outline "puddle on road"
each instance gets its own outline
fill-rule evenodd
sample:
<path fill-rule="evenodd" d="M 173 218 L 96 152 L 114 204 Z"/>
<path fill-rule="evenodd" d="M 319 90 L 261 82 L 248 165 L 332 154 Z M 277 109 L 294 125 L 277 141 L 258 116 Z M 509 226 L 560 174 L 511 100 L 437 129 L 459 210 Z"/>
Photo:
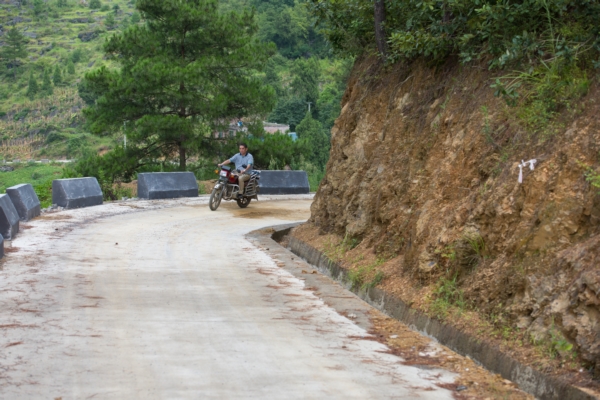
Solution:
<path fill-rule="evenodd" d="M 232 213 L 235 218 L 258 219 L 270 218 L 293 221 L 309 219 L 310 215 L 310 211 L 309 206 L 312 200 L 295 200 L 291 201 L 277 201 L 251 202 L 247 208 L 241 209 L 234 202 L 223 204 L 219 207 Z"/>

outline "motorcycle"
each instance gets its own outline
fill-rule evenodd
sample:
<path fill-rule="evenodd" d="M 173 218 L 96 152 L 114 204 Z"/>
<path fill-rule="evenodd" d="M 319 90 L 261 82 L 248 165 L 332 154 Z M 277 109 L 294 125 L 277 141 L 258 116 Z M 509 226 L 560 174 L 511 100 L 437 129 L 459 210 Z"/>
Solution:
<path fill-rule="evenodd" d="M 258 200 L 257 195 L 259 192 L 259 187 L 260 171 L 255 170 L 249 171 L 250 178 L 246 183 L 244 193 L 238 197 L 239 189 L 239 183 L 238 174 L 234 173 L 230 167 L 223 165 L 220 170 L 214 171 L 219 174 L 219 179 L 212 191 L 209 200 L 209 207 L 212 211 L 216 211 L 222 200 L 235 200 L 240 208 L 246 208 L 250 203 L 252 199 Z"/>

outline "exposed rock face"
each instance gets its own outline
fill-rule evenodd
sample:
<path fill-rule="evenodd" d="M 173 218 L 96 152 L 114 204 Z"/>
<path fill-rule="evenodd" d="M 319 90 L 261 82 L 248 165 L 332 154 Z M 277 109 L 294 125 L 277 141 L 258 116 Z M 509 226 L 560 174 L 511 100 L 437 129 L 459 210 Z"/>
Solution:
<path fill-rule="evenodd" d="M 421 64 L 386 71 L 372 60 L 364 59 L 357 62 L 343 101 L 341 114 L 332 130 L 332 149 L 326 175 L 319 188 L 312 209 L 311 221 L 321 229 L 363 239 L 376 253 L 398 259 L 399 272 L 429 284 L 434 283 L 450 264 L 441 254 L 452 251 L 456 258 L 452 265 L 467 300 L 483 312 L 499 313 L 513 325 L 528 330 L 532 340 L 565 340 L 574 345 L 573 349 L 600 372 L 600 194 L 585 179 L 584 173 L 588 165 L 598 170 L 600 143 L 600 107 L 595 101 L 600 91 L 594 83 L 588 95 L 577 103 L 583 111 L 563 115 L 563 128 L 554 134 L 528 134 L 513 115 L 516 111 L 494 97 L 489 85 L 492 75 L 483 68 L 447 67 L 436 71 Z M 535 169 L 523 168 L 523 183 L 518 182 L 520 161 L 536 159 Z"/>

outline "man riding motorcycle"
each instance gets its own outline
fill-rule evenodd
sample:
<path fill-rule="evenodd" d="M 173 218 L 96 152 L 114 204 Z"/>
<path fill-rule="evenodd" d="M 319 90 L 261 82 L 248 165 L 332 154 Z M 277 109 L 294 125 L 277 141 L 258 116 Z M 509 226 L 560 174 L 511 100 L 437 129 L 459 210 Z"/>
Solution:
<path fill-rule="evenodd" d="M 247 145 L 244 143 L 239 143 L 239 153 L 227 160 L 222 163 L 218 164 L 220 168 L 223 165 L 227 165 L 231 163 L 234 163 L 236 169 L 239 173 L 238 179 L 239 191 L 237 195 L 238 198 L 241 198 L 244 191 L 245 182 L 249 180 L 252 177 L 247 173 L 252 170 L 254 162 L 253 157 L 248 151 Z"/>

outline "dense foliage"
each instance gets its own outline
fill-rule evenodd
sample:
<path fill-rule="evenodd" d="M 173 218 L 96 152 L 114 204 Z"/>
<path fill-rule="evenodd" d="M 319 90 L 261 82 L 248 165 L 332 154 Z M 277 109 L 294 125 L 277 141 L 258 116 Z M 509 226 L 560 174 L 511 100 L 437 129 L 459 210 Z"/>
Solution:
<path fill-rule="evenodd" d="M 425 56 L 435 60 L 442 60 L 450 54 L 459 55 L 463 63 L 487 55 L 493 56 L 492 65 L 500 66 L 517 59 L 544 57 L 549 47 L 570 58 L 590 49 L 600 50 L 598 19 L 600 15 L 600 4 L 593 0 L 533 0 L 511 1 L 467 0 L 413 0 L 393 1 L 389 0 L 385 2 L 386 12 L 385 28 L 390 46 L 390 56 L 395 59 Z M 333 46 L 340 51 L 361 54 L 365 46 L 374 46 L 374 22 L 372 2 L 365 0 L 311 0 L 312 11 L 317 16 Z"/>
<path fill-rule="evenodd" d="M 493 0 L 404 0 L 400 1 L 380 0 L 385 9 L 383 21 L 376 21 L 372 0 L 311 0 L 311 9 L 336 51 L 342 54 L 362 54 L 366 51 L 376 52 L 376 35 L 378 23 L 385 33 L 387 47 L 385 51 L 377 51 L 387 62 L 410 61 L 421 57 L 435 65 L 454 58 L 465 64 L 486 62 L 491 69 L 512 71 L 494 81 L 492 86 L 495 95 L 504 98 L 510 106 L 520 106 L 516 113 L 531 131 L 546 131 L 549 122 L 561 109 L 569 107 L 571 101 L 585 94 L 590 83 L 587 71 L 600 66 L 600 3 L 594 0 Z"/>

